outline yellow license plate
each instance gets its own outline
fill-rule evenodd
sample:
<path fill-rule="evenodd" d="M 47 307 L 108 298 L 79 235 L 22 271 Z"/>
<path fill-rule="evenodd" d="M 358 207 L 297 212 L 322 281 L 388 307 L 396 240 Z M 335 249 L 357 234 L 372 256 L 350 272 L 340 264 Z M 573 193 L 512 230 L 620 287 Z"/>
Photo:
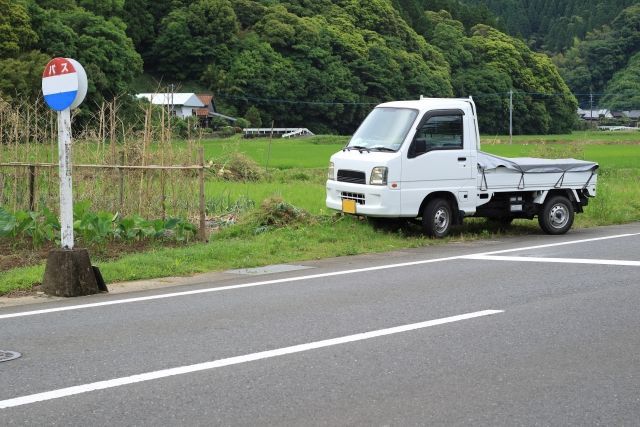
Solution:
<path fill-rule="evenodd" d="M 344 199 L 342 201 L 342 211 L 345 213 L 352 214 L 356 214 L 356 200 Z"/>

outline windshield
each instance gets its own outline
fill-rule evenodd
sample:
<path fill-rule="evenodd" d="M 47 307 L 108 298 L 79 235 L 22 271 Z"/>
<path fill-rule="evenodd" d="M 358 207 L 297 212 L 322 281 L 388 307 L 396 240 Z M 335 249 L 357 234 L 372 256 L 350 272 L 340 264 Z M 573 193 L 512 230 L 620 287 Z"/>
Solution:
<path fill-rule="evenodd" d="M 347 148 L 355 148 L 384 151 L 397 151 L 400 147 L 406 136 L 419 111 L 413 109 L 380 107 L 373 110 L 366 118 L 352 137 Z"/>

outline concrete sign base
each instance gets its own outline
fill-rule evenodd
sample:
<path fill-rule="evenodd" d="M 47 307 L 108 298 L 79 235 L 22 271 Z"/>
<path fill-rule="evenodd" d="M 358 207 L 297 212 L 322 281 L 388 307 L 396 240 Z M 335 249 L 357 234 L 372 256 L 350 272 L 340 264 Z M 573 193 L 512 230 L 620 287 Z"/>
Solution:
<path fill-rule="evenodd" d="M 43 290 L 47 295 L 66 297 L 71 297 L 87 295 L 99 293 L 100 291 L 90 260 L 88 251 L 85 249 L 55 249 L 50 251 L 48 257 L 43 280 Z"/>

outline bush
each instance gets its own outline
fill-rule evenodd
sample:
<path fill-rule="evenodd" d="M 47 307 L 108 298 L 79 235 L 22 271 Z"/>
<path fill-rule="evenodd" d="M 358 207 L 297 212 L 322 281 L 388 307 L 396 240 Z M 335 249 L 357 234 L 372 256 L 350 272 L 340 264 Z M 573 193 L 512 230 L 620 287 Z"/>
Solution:
<path fill-rule="evenodd" d="M 250 127 L 250 122 L 246 119 L 242 118 L 238 118 L 235 123 L 235 126 L 242 129 Z"/>
<path fill-rule="evenodd" d="M 260 232 L 270 228 L 280 228 L 313 223 L 313 218 L 309 213 L 286 202 L 281 197 L 273 197 L 264 200 L 258 210 L 250 217 L 250 221 L 258 227 L 256 230 Z"/>
<path fill-rule="evenodd" d="M 264 175 L 264 171 L 255 161 L 243 153 L 238 152 L 234 152 L 224 157 L 209 162 L 209 166 L 216 176 L 222 179 L 230 181 L 259 181 Z"/>

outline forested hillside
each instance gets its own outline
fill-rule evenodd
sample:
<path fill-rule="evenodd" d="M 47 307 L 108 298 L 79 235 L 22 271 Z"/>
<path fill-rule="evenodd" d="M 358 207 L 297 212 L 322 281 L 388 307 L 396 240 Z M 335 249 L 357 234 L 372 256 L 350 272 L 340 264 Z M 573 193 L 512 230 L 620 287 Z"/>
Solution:
<path fill-rule="evenodd" d="M 640 0 L 568 0 L 564 1 L 548 0 L 465 0 L 467 4 L 487 7 L 496 17 L 496 25 L 505 29 L 509 34 L 523 37 L 531 47 L 555 55 L 554 59 L 567 83 L 582 105 L 586 107 L 591 104 L 619 110 L 640 108 L 640 81 L 638 77 L 640 70 Z"/>
<path fill-rule="evenodd" d="M 577 103 L 549 57 L 532 51 L 527 44 L 496 29 L 497 21 L 486 7 L 453 0 L 424 1 L 418 0 L 282 0 L 175 0 L 167 3 L 148 0 L 0 0 L 0 92 L 6 100 L 37 96 L 42 68 L 50 56 L 72 56 L 85 65 L 90 79 L 89 100 L 83 108 L 94 108 L 99 101 L 131 91 L 136 78 L 143 72 L 166 84 L 192 84 L 213 92 L 226 113 L 243 117 L 252 106 L 260 111 L 263 123 L 291 126 L 302 125 L 320 132 L 349 132 L 375 103 L 396 99 L 414 99 L 420 96 L 474 96 L 479 108 L 483 132 L 505 132 L 508 114 L 508 91 L 514 90 L 514 123 L 516 132 L 527 133 L 567 132 L 572 127 Z"/>
<path fill-rule="evenodd" d="M 638 0 L 465 0 L 467 4 L 485 6 L 495 14 L 499 25 L 512 35 L 519 35 L 530 42 L 532 48 L 553 52 L 564 51 L 572 46 L 575 38 L 583 39 L 588 32 L 606 25 L 610 25 L 623 9 L 634 4 L 638 4 Z"/>

